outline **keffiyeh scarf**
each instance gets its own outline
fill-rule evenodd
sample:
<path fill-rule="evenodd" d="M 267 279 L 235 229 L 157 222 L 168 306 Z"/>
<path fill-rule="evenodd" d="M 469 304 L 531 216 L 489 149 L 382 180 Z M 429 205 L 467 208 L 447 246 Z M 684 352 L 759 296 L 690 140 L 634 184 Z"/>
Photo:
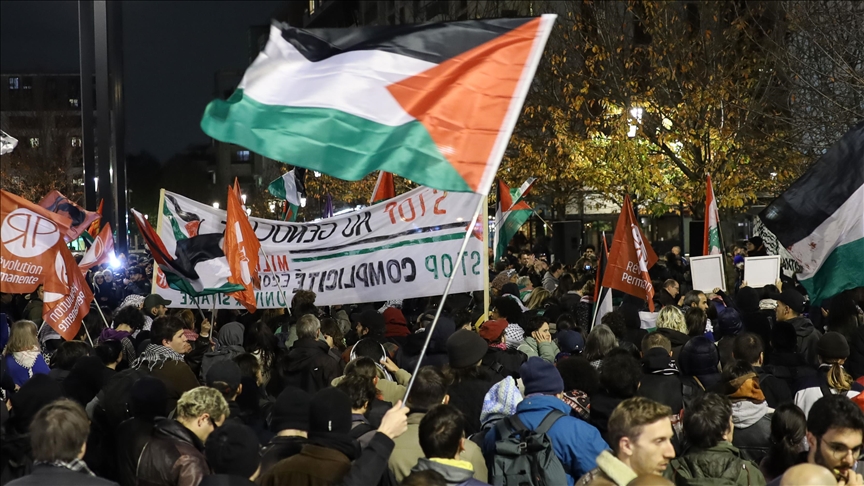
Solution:
<path fill-rule="evenodd" d="M 152 371 L 158 364 L 159 369 L 164 365 L 167 360 L 184 361 L 183 356 L 172 349 L 162 345 L 150 344 L 138 358 L 132 363 L 131 368 L 138 369 L 146 362 L 148 370 Z"/>

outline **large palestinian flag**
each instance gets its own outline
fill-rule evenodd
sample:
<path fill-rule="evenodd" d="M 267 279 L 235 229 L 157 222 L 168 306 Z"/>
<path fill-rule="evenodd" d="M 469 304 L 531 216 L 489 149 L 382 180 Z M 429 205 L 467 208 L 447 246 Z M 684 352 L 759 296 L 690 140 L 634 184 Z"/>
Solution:
<path fill-rule="evenodd" d="M 235 93 L 226 101 L 216 99 L 207 106 L 201 124 L 203 131 L 217 140 L 238 144 L 275 160 L 301 166 L 347 180 L 358 180 L 376 170 L 391 172 L 435 189 L 487 194 L 517 119 L 555 18 L 554 14 L 535 18 L 476 20 L 428 24 L 303 30 L 279 23 L 272 25 L 268 45 L 247 70 Z"/>
<path fill-rule="evenodd" d="M 847 289 L 864 286 L 864 122 L 860 122 L 827 152 L 785 192 L 758 214 L 764 224 L 790 252 L 804 269 L 797 277 L 809 294 L 811 302 L 818 303 Z"/>

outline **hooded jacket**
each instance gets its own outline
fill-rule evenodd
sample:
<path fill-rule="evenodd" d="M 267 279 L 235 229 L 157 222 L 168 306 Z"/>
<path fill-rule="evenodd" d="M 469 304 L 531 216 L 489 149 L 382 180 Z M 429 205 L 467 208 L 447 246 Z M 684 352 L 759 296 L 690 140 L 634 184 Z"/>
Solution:
<path fill-rule="evenodd" d="M 311 394 L 325 388 L 336 378 L 340 376 L 339 364 L 329 353 L 329 347 L 326 342 L 305 337 L 297 340 L 287 356 L 287 363 L 284 368 L 286 385 L 296 386 Z"/>
<path fill-rule="evenodd" d="M 732 444 L 739 449 L 742 458 L 751 461 L 756 464 L 760 463 L 767 453 L 771 445 L 771 422 L 773 414 L 773 409 L 769 408 L 765 400 L 760 404 L 745 400 L 732 403 L 732 418 L 735 430 L 734 431 Z"/>
<path fill-rule="evenodd" d="M 688 486 L 701 479 L 718 479 L 725 480 L 725 483 L 741 486 L 766 486 L 765 478 L 757 466 L 751 462 L 741 458 L 739 450 L 727 441 L 722 441 L 713 447 L 706 449 L 691 448 L 684 456 L 673 459 L 662 475 L 668 479 L 672 480 L 676 486 Z"/>
<path fill-rule="evenodd" d="M 568 476 L 568 485 L 573 485 L 576 479 L 597 467 L 596 457 L 608 447 L 595 427 L 577 418 L 569 416 L 571 409 L 566 403 L 554 396 L 548 395 L 534 395 L 528 397 L 517 405 L 517 415 L 526 427 L 535 430 L 550 411 L 557 410 L 567 415 L 558 419 L 546 435 L 552 443 L 553 449 Z M 500 439 L 497 430 L 493 428 L 485 437 L 483 451 L 487 458 L 493 458 L 495 449 L 495 442 Z"/>
<path fill-rule="evenodd" d="M 206 381 L 206 374 L 213 365 L 222 361 L 232 360 L 236 357 L 246 352 L 243 346 L 245 327 L 241 324 L 237 322 L 232 322 L 225 325 L 219 330 L 217 340 L 217 350 L 204 353 L 202 361 L 200 375 L 202 382 Z"/>
<path fill-rule="evenodd" d="M 798 346 L 798 350 L 804 357 L 811 366 L 819 366 L 818 355 L 818 342 L 822 334 L 817 330 L 809 319 L 801 316 L 799 316 L 787 321 L 795 328 Z"/>
<path fill-rule="evenodd" d="M 471 468 L 471 463 L 464 461 L 433 458 L 435 459 L 429 459 L 421 457 L 412 471 L 423 471 L 430 470 L 438 472 L 444 478 L 445 482 L 448 486 L 484 486 L 489 484 L 478 480 L 473 477 L 473 472 Z"/>
<path fill-rule="evenodd" d="M 138 463 L 137 470 L 138 486 L 197 486 L 205 475 L 209 475 L 211 471 L 204 454 L 204 445 L 194 433 L 175 420 L 164 419 L 157 422 L 154 428 L 152 439 L 145 446 Z"/>
<path fill-rule="evenodd" d="M 666 350 L 662 348 L 652 348 L 644 355 L 642 363 L 643 374 L 641 380 L 641 384 L 637 393 L 639 395 L 669 406 L 674 414 L 678 414 L 683 407 L 683 402 L 681 382 L 679 377 L 680 373 Z"/>

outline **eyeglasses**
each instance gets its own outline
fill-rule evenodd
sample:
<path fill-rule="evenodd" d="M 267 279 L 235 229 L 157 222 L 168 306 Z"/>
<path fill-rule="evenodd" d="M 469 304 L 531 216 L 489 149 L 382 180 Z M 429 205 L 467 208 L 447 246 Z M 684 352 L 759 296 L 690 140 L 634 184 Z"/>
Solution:
<path fill-rule="evenodd" d="M 219 427 L 218 426 L 212 418 L 213 417 L 208 416 L 207 419 L 211 425 L 214 429 L 214 430 Z"/>
<path fill-rule="evenodd" d="M 851 453 L 854 460 L 859 461 L 864 460 L 864 450 L 862 450 L 862 445 L 850 449 L 845 444 L 826 442 L 825 444 L 828 451 L 835 460 L 843 460 Z M 818 443 L 822 443 L 821 438 Z"/>

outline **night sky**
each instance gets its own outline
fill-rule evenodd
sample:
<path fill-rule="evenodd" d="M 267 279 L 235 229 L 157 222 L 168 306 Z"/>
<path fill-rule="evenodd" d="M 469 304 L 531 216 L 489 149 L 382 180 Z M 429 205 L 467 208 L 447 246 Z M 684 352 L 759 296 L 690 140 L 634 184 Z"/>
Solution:
<path fill-rule="evenodd" d="M 249 64 L 248 27 L 255 25 L 269 24 L 271 16 L 282 2 L 266 1 L 150 1 L 123 1 L 125 103 L 126 107 L 126 151 L 133 154 L 145 149 L 163 161 L 190 144 L 207 142 L 208 138 L 198 126 L 206 104 L 214 97 L 214 72 L 224 69 L 244 70 Z M 77 1 L 11 1 L 3 0 L 0 4 L 0 69 L 3 73 L 77 73 L 79 69 Z"/>

